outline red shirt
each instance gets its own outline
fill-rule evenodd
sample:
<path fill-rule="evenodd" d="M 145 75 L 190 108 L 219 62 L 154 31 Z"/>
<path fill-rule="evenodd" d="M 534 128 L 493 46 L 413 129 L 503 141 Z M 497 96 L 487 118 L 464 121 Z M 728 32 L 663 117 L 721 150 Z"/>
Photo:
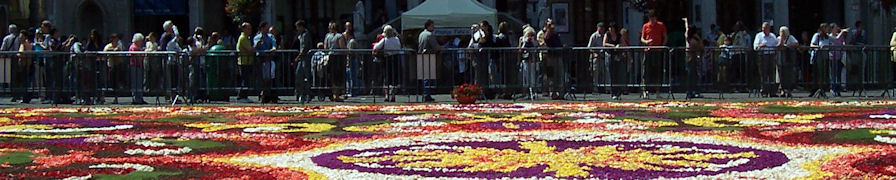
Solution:
<path fill-rule="evenodd" d="M 131 56 L 130 61 L 130 66 L 140 68 L 144 67 L 143 66 L 143 60 L 142 55 L 138 54 L 135 54 Z M 129 51 L 134 51 L 141 52 L 144 50 L 143 47 L 136 46 L 138 45 L 134 43 L 133 42 L 129 48 Z"/>
<path fill-rule="evenodd" d="M 371 47 L 375 47 L 377 44 L 379 42 L 386 37 L 382 34 L 380 34 L 377 36 L 377 40 L 375 42 L 374 40 Z"/>
<path fill-rule="evenodd" d="M 644 39 L 649 40 L 654 40 L 646 45 L 651 46 L 661 46 L 665 45 L 663 43 L 666 37 L 664 37 L 667 31 L 666 27 L 662 22 L 656 21 L 656 23 L 652 23 L 648 21 L 649 22 L 644 24 L 641 31 L 644 37 Z"/>

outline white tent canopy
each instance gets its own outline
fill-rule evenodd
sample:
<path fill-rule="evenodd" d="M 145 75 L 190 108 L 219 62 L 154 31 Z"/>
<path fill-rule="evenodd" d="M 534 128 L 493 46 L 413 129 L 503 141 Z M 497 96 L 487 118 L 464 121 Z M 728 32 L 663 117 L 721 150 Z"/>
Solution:
<path fill-rule="evenodd" d="M 461 28 L 468 27 L 481 21 L 486 20 L 493 24 L 497 24 L 497 12 L 496 10 L 474 0 L 428 0 L 412 9 L 402 14 L 401 18 L 403 30 L 418 29 L 422 29 L 425 21 L 429 19 L 433 20 L 437 28 Z"/>

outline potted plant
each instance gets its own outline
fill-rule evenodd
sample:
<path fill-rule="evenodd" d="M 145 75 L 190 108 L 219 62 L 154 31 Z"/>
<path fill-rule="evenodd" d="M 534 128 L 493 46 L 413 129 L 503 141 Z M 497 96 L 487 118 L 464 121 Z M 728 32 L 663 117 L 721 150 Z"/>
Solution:
<path fill-rule="evenodd" d="M 228 16 L 231 17 L 233 22 L 236 23 L 248 22 L 257 23 L 260 19 L 261 14 L 263 9 L 264 0 L 227 0 L 225 7 L 225 11 Z"/>
<path fill-rule="evenodd" d="M 471 104 L 475 103 L 478 98 L 481 94 L 482 93 L 482 89 L 478 86 L 474 84 L 473 85 L 467 84 L 463 84 L 463 85 L 456 87 L 452 92 L 452 97 L 456 99 L 460 104 Z"/>

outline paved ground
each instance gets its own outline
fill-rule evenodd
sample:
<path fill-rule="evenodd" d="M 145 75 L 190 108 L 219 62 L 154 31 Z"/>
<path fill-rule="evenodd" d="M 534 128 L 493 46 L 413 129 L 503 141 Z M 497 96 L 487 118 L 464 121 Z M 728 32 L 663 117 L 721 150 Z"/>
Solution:
<path fill-rule="evenodd" d="M 893 97 L 885 96 L 881 96 L 884 91 L 867 91 L 861 95 L 850 92 L 841 93 L 843 97 L 832 97 L 829 92 L 827 98 L 808 97 L 809 92 L 798 92 L 793 94 L 793 98 L 758 98 L 755 94 L 745 93 L 730 93 L 721 95 L 718 93 L 703 93 L 703 98 L 689 99 L 685 99 L 685 94 L 681 93 L 674 94 L 673 98 L 667 93 L 657 95 L 652 95 L 651 98 L 646 100 L 658 101 L 679 100 L 699 101 L 703 102 L 708 101 L 753 101 L 776 100 L 861 100 L 888 99 L 893 99 Z M 513 100 L 496 99 L 494 100 L 477 101 L 481 103 L 504 103 L 553 102 L 574 102 L 597 101 L 645 101 L 645 99 L 640 98 L 640 94 L 632 93 L 628 95 L 621 96 L 619 100 L 613 100 L 609 94 L 571 94 L 567 96 L 566 100 L 552 100 L 548 97 L 538 96 L 533 99 L 526 97 L 519 97 Z M 407 95 L 397 96 L 396 102 L 383 102 L 383 96 L 369 96 L 349 97 L 344 102 L 338 103 L 327 100 L 322 101 L 317 99 L 302 105 L 323 105 L 346 104 L 354 105 L 363 104 L 395 104 L 424 103 L 421 96 L 413 95 Z M 197 104 L 194 105 L 222 106 L 220 105 L 234 106 L 257 105 L 300 105 L 294 96 L 280 96 L 281 102 L 274 104 L 260 104 L 256 95 L 249 98 L 256 103 L 249 104 L 238 103 L 233 96 L 229 102 L 219 101 L 215 101 Z M 27 104 L 16 103 L 12 102 L 10 97 L 0 97 L 0 106 L 9 107 L 39 107 L 62 106 L 82 106 L 80 105 L 58 104 L 40 104 L 39 99 L 34 99 L 31 103 Z M 150 103 L 148 106 L 171 105 L 171 102 L 159 97 L 144 97 L 145 101 Z M 132 98 L 128 97 L 119 97 L 119 104 L 111 104 L 114 98 L 106 98 L 106 105 L 112 105 L 131 106 Z M 431 103 L 439 103 L 444 104 L 457 103 L 447 94 L 433 96 L 436 101 Z M 176 105 L 186 105 L 182 101 L 178 101 Z"/>

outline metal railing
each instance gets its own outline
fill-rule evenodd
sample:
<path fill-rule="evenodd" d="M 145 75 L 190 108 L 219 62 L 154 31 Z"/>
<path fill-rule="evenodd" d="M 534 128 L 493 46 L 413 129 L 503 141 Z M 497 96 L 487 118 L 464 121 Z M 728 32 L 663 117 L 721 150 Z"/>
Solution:
<path fill-rule="evenodd" d="M 199 54 L 166 51 L 160 52 L 91 52 L 79 53 L 57 52 L 0 52 L 0 93 L 21 100 L 37 99 L 68 103 L 73 99 L 90 103 L 103 103 L 104 97 L 117 98 L 148 96 L 172 102 L 200 103 L 214 101 L 230 101 L 232 96 L 260 95 L 260 99 L 275 99 L 280 96 L 297 96 L 306 102 L 310 99 L 323 100 L 338 95 L 366 96 L 373 103 L 390 100 L 383 95 L 403 95 L 421 102 L 425 94 L 448 94 L 456 86 L 466 83 L 481 85 L 485 90 L 482 95 L 485 99 L 502 98 L 517 100 L 534 100 L 541 94 L 560 99 L 588 100 L 606 94 L 613 96 L 626 92 L 650 91 L 652 96 L 667 95 L 672 98 L 674 93 L 719 93 L 720 97 L 729 92 L 749 92 L 757 97 L 801 89 L 823 96 L 832 90 L 835 94 L 843 88 L 850 89 L 854 96 L 868 96 L 867 90 L 885 90 L 883 95 L 892 96 L 894 69 L 890 46 L 858 46 L 796 47 L 757 50 L 736 47 L 706 48 L 698 51 L 686 48 L 633 46 L 614 48 L 607 47 L 543 48 L 458 48 L 422 53 L 409 49 L 377 53 L 370 49 L 313 50 L 304 54 L 294 50 L 281 50 L 261 52 L 250 55 L 254 63 L 240 63 L 240 53 L 236 51 L 212 51 Z"/>

